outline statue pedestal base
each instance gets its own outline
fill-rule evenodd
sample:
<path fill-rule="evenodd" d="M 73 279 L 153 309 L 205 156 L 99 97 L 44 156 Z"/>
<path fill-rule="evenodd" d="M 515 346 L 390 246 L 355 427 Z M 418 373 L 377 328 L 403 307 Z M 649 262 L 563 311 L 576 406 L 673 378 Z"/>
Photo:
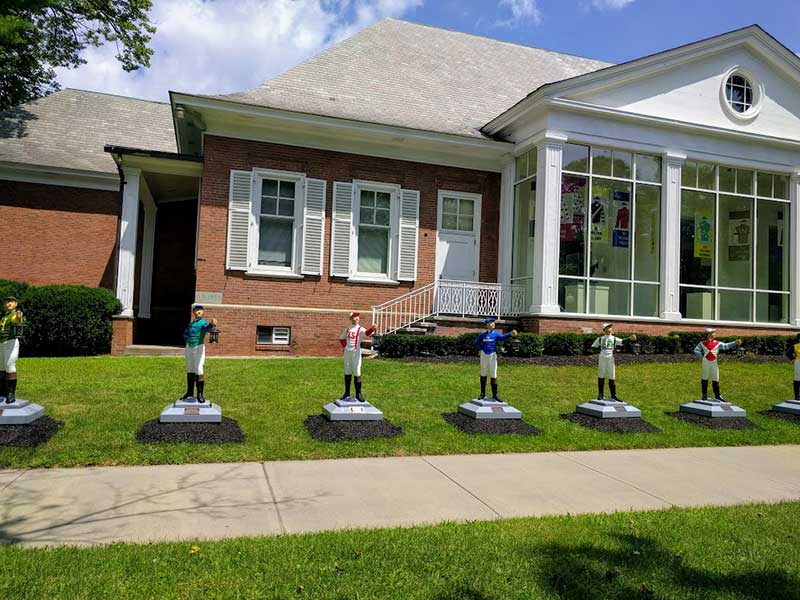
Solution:
<path fill-rule="evenodd" d="M 222 414 L 221 407 L 207 400 L 202 403 L 197 402 L 196 398 L 180 399 L 164 408 L 160 416 L 159 422 L 164 423 L 220 423 L 222 420 Z"/>
<path fill-rule="evenodd" d="M 349 397 L 345 399 L 339 399 L 327 404 L 323 408 L 323 413 L 326 418 L 331 421 L 376 421 L 383 420 L 383 413 L 373 405 L 366 401 L 362 402 L 353 397 Z"/>
<path fill-rule="evenodd" d="M 637 408 L 623 401 L 617 401 L 610 399 L 593 399 L 576 407 L 576 412 L 599 418 L 630 418 L 641 417 L 641 411 Z"/>
<path fill-rule="evenodd" d="M 721 401 L 714 399 L 703 400 L 701 399 L 680 405 L 680 411 L 712 418 L 721 418 L 746 417 L 746 411 L 742 408 L 725 401 Z"/>
<path fill-rule="evenodd" d="M 503 401 L 498 401 L 488 398 L 482 399 L 473 399 L 458 406 L 458 412 L 467 416 L 477 419 L 521 419 L 522 415 L 519 410 Z"/>
<path fill-rule="evenodd" d="M 44 415 L 45 410 L 43 406 L 23 400 L 18 399 L 13 403 L 7 404 L 4 397 L 0 397 L 0 425 L 25 425 L 31 423 Z"/>
<path fill-rule="evenodd" d="M 779 412 L 797 415 L 800 416 L 800 401 L 794 400 L 793 399 L 784 401 L 773 406 L 773 410 Z"/>

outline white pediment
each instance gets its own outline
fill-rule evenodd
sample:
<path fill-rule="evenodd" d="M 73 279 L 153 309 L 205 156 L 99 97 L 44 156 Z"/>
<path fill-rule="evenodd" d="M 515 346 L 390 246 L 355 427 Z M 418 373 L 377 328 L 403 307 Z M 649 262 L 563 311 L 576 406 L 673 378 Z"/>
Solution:
<path fill-rule="evenodd" d="M 649 61 L 644 65 L 618 72 L 612 67 L 607 78 L 600 77 L 573 87 L 567 86 L 547 95 L 552 98 L 560 98 L 628 113 L 785 139 L 800 140 L 800 71 L 795 63 L 758 38 L 737 39 L 735 44 L 724 44 L 720 47 L 704 47 L 700 52 L 683 54 L 679 60 Z M 743 118 L 727 107 L 723 91 L 727 77 L 735 70 L 746 75 L 756 88 L 757 104 L 754 117 Z"/>

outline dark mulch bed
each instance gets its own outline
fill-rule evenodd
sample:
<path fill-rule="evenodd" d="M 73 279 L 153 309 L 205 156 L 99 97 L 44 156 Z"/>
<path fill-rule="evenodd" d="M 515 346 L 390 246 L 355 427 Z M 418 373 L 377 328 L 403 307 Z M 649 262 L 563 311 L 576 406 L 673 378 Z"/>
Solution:
<path fill-rule="evenodd" d="M 759 414 L 769 417 L 776 418 L 796 424 L 800 424 L 800 415 L 782 412 L 774 410 L 767 410 L 763 411 L 760 411 Z"/>
<path fill-rule="evenodd" d="M 393 425 L 390 421 L 384 419 L 377 421 L 331 421 L 322 415 L 311 415 L 305 420 L 304 425 L 313 439 L 328 442 L 363 440 L 377 438 L 392 438 L 402 435 L 403 431 L 401 427 Z"/>
<path fill-rule="evenodd" d="M 500 356 L 504 364 L 519 364 L 549 366 L 596 366 L 598 359 L 597 355 L 562 356 L 546 356 L 522 358 L 523 357 Z M 671 363 L 683 363 L 700 362 L 693 354 L 661 354 L 647 355 L 615 354 L 615 361 L 617 365 L 634 364 Z M 449 355 L 445 356 L 410 356 L 397 359 L 380 357 L 379 360 L 401 361 L 429 363 L 478 363 L 478 356 L 466 356 Z M 729 357 L 722 359 L 730 362 L 757 363 L 786 362 L 786 358 L 782 356 L 773 356 L 759 355 L 740 359 Z"/>
<path fill-rule="evenodd" d="M 585 427 L 608 433 L 657 433 L 661 430 L 640 417 L 612 418 L 601 418 L 579 413 L 560 414 L 561 418 Z"/>
<path fill-rule="evenodd" d="M 525 422 L 521 419 L 475 419 L 457 412 L 455 413 L 442 413 L 442 418 L 451 425 L 455 427 L 463 433 L 472 434 L 506 434 L 529 435 L 538 435 L 544 432 L 540 429 Z"/>
<path fill-rule="evenodd" d="M 64 423 L 53 419 L 47 416 L 42 416 L 30 424 L 24 425 L 0 425 L 0 446 L 24 447 L 34 447 L 47 442 L 57 433 Z"/>
<path fill-rule="evenodd" d="M 666 414 L 682 421 L 705 427 L 710 429 L 723 430 L 737 430 L 758 429 L 759 426 L 745 417 L 707 417 L 695 414 L 688 413 L 677 411 L 679 412 L 666 412 Z"/>
<path fill-rule="evenodd" d="M 144 423 L 136 435 L 137 441 L 144 444 L 165 443 L 221 444 L 228 443 L 240 443 L 245 441 L 245 437 L 237 421 L 223 416 L 221 423 L 161 423 L 156 419 Z"/>

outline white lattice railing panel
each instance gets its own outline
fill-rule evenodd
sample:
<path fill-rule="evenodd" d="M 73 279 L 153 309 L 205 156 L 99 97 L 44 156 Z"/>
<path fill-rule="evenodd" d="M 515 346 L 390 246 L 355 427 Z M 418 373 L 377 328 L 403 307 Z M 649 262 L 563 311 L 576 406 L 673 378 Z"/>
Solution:
<path fill-rule="evenodd" d="M 523 285 L 439 280 L 372 308 L 373 316 L 373 326 L 379 334 L 391 333 L 437 315 L 515 317 L 523 312 L 525 304 L 525 289 Z"/>

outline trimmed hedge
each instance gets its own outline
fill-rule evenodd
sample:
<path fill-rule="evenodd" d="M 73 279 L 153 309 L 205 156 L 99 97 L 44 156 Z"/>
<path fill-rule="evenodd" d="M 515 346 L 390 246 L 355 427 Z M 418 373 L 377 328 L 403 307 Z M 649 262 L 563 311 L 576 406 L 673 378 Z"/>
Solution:
<path fill-rule="evenodd" d="M 27 283 L 0 279 L 0 299 L 4 298 L 8 296 L 13 296 L 20 299 L 30 287 Z"/>
<path fill-rule="evenodd" d="M 390 358 L 399 358 L 409 356 L 472 356 L 476 353 L 473 344 L 478 332 L 451 336 L 389 334 L 382 336 L 377 347 L 381 355 Z M 589 355 L 597 352 L 590 347 L 599 334 L 560 333 L 540 335 L 522 333 L 518 335 L 519 344 L 511 344 L 507 341 L 500 344 L 500 353 L 510 356 L 535 357 L 544 355 L 563 356 Z M 636 334 L 641 354 L 668 354 L 691 353 L 703 336 L 702 332 L 677 332 L 662 336 Z M 767 336 L 742 336 L 744 352 L 767 355 L 784 355 L 788 344 L 794 343 L 794 336 L 771 335 Z M 732 341 L 737 337 L 720 337 L 720 341 Z M 618 333 L 618 337 L 627 338 L 631 333 Z M 630 345 L 626 344 L 623 351 L 631 351 Z"/>
<path fill-rule="evenodd" d="M 24 313 L 27 325 L 20 351 L 25 356 L 84 356 L 110 353 L 112 334 L 112 317 L 122 312 L 122 305 L 109 289 L 67 285 L 32 287 L 16 282 L 0 281 L 0 289 L 23 289 L 23 293 L 19 294 L 20 308 Z"/>

